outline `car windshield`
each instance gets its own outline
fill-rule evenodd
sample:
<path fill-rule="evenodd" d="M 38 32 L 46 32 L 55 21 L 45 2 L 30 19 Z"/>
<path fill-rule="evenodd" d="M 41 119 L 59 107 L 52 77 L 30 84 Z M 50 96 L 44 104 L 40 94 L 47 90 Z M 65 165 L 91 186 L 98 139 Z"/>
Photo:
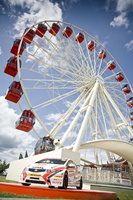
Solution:
<path fill-rule="evenodd" d="M 43 159 L 35 163 L 40 163 L 53 164 L 57 164 L 61 165 L 65 163 L 67 160 L 68 159 Z"/>

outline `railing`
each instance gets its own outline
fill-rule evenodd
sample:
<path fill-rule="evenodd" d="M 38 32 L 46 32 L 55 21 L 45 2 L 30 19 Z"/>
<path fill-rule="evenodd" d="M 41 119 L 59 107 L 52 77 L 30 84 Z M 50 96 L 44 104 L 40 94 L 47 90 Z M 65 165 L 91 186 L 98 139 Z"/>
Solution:
<path fill-rule="evenodd" d="M 120 173 L 112 171 L 102 170 L 95 168 L 84 168 L 83 171 L 83 178 L 84 182 L 97 183 L 114 184 L 122 185 L 131 186 L 131 181 L 128 173 L 128 176 L 127 176 L 127 172 L 125 172 L 125 177 L 129 177 L 129 178 L 124 179 L 123 177 L 122 179 Z"/>

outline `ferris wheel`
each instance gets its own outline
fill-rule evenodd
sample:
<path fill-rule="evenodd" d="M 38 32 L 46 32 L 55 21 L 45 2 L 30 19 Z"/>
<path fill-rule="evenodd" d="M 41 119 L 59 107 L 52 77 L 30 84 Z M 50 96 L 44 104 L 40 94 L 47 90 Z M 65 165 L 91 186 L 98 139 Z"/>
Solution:
<path fill-rule="evenodd" d="M 38 137 L 42 137 L 33 126 L 35 122 L 34 116 L 43 128 L 43 134 L 48 135 L 57 141 L 57 148 L 69 147 L 76 152 L 81 151 L 81 145 L 85 143 L 102 139 L 116 139 L 125 141 L 129 141 L 133 134 L 132 124 L 133 118 L 133 114 L 132 110 L 133 105 L 132 88 L 127 78 L 122 69 L 115 59 L 104 46 L 103 46 L 93 37 L 80 28 L 65 22 L 51 20 L 47 20 L 35 24 L 25 30 L 21 39 L 16 39 L 11 50 L 12 56 L 8 61 L 5 72 L 13 77 L 13 84 L 9 87 L 10 95 L 8 92 L 5 98 L 16 103 L 18 102 L 23 113 L 16 127 L 21 130 L 28 132 L 33 128 Z M 95 163 L 100 164 L 100 159 L 101 151 L 96 149 L 93 150 L 88 148 L 85 152 L 87 159 L 91 159 L 93 154 Z M 29 120 L 28 122 L 30 125 L 24 129 L 20 124 L 24 118 Z M 105 151 L 107 158 L 110 162 L 114 159 L 113 155 L 107 151 Z M 48 123 L 48 116 L 53 116 L 53 121 Z M 16 97 L 13 97 L 13 90 L 16 91 Z M 91 158 L 87 155 L 90 155 L 88 151 L 91 151 Z M 22 107 L 22 105 L 27 108 L 25 111 Z"/>

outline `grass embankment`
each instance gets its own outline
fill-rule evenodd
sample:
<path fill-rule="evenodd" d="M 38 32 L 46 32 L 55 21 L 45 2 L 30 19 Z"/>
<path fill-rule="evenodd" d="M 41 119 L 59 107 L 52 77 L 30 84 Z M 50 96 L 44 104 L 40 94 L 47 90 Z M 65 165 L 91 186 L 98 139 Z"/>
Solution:
<path fill-rule="evenodd" d="M 17 198 L 30 199 L 43 199 L 45 198 L 31 196 L 29 195 L 19 195 L 11 193 L 1 192 L 0 193 L 0 197 L 5 198 Z"/>
<path fill-rule="evenodd" d="M 45 199 L 43 198 L 36 197 L 25 195 L 20 195 L 9 193 L 4 192 L 0 192 L 0 197 L 7 198 L 20 198 L 33 199 L 37 198 L 38 199 Z M 133 200 L 133 193 L 125 193 L 121 192 L 123 193 L 117 193 L 117 198 L 118 196 L 119 200 Z M 16 183 L 19 183 L 15 181 L 11 181 L 5 179 L 7 178 L 4 176 L 0 176 L 0 182 Z"/>

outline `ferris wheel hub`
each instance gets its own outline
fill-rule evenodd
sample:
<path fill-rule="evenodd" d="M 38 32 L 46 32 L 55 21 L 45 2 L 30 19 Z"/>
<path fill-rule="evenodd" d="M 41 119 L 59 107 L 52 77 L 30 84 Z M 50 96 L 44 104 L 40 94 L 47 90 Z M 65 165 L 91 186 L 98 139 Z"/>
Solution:
<path fill-rule="evenodd" d="M 104 84 L 104 80 L 101 75 L 97 75 L 96 78 L 96 79 L 99 83 Z"/>

